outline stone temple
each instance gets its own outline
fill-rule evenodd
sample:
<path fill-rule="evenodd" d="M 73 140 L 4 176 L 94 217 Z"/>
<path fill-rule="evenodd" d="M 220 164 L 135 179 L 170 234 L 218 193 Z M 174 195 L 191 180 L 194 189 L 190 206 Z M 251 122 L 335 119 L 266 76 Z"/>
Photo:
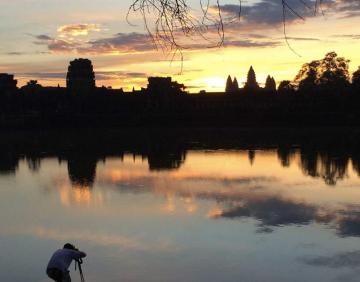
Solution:
<path fill-rule="evenodd" d="M 91 60 L 79 58 L 74 60 L 70 62 L 68 69 L 66 81 L 68 90 L 72 93 L 79 94 L 88 93 L 95 89 L 95 74 L 93 70 L 93 66 Z"/>
<path fill-rule="evenodd" d="M 4 93 L 5 94 L 15 92 L 17 88 L 17 80 L 14 79 L 14 75 L 12 75 L 4 73 L 0 73 L 0 93 Z"/>

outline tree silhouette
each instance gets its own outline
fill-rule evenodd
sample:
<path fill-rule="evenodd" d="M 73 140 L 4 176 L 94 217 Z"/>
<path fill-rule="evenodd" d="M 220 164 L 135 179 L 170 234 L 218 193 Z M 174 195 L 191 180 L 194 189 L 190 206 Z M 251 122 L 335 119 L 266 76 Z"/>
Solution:
<path fill-rule="evenodd" d="M 294 82 L 298 85 L 299 90 L 304 91 L 310 91 L 314 89 L 315 88 L 317 84 L 318 74 L 318 69 L 320 65 L 320 61 L 316 60 L 309 63 L 304 64 L 300 70 L 295 78 Z"/>
<path fill-rule="evenodd" d="M 360 66 L 359 66 L 357 71 L 354 72 L 352 76 L 352 84 L 355 89 L 360 89 Z"/>
<path fill-rule="evenodd" d="M 24 85 L 21 89 L 26 93 L 32 94 L 38 92 L 42 87 L 38 82 L 37 80 L 31 80 L 29 81 L 28 81 L 26 85 Z"/>
<path fill-rule="evenodd" d="M 127 17 L 128 23 L 131 12 L 140 14 L 143 19 L 145 27 L 148 33 L 157 47 L 161 47 L 164 50 L 168 50 L 181 53 L 187 46 L 182 39 L 197 36 L 201 37 L 210 43 L 208 47 L 218 47 L 224 44 L 226 25 L 234 23 L 234 18 L 228 20 L 223 18 L 222 11 L 221 0 L 200 0 L 200 13 L 196 13 L 195 5 L 189 4 L 190 0 L 133 0 L 129 8 Z M 281 4 L 282 10 L 283 30 L 286 41 L 288 45 L 286 34 L 286 21 L 288 13 L 302 20 L 305 20 L 295 8 L 296 2 L 306 9 L 312 8 L 303 0 L 296 0 L 292 1 L 286 0 L 278 0 Z M 215 42 L 210 40 L 206 37 L 205 33 L 214 30 L 217 32 L 218 37 Z M 324 0 L 315 0 L 313 8 L 316 14 Z M 242 15 L 242 0 L 239 0 L 238 20 Z"/>
<path fill-rule="evenodd" d="M 205 32 L 216 29 L 218 36 L 218 40 L 214 43 L 206 47 L 218 47 L 224 44 L 224 24 L 221 11 L 220 0 L 216 0 L 214 6 L 211 7 L 210 0 L 200 0 L 201 16 L 196 16 L 188 0 L 134 0 L 129 8 L 127 16 L 128 23 L 130 13 L 138 13 L 142 16 L 146 30 L 156 46 L 165 51 L 173 51 L 174 55 L 179 51 L 182 58 L 182 50 L 186 48 L 186 44 L 182 41 L 183 37 L 188 38 L 192 38 L 198 36 L 210 42 L 205 36 Z M 214 13 L 210 13 L 210 9 L 215 7 L 217 11 L 214 17 Z"/>
<path fill-rule="evenodd" d="M 326 54 L 325 58 L 321 60 L 320 72 L 321 74 L 319 78 L 319 84 L 328 88 L 341 88 L 347 86 L 350 78 L 349 71 L 349 61 L 343 57 L 339 57 L 335 52 L 331 52 Z"/>
<path fill-rule="evenodd" d="M 283 80 L 285 81 L 281 81 L 278 87 L 278 92 L 281 93 L 287 93 L 295 91 L 295 87 L 292 83 L 292 82 L 288 80 Z"/>
<path fill-rule="evenodd" d="M 299 90 L 305 92 L 312 92 L 320 89 L 328 91 L 335 92 L 345 88 L 349 83 L 349 61 L 343 57 L 339 57 L 335 52 L 328 52 L 323 59 L 319 60 L 315 60 L 309 63 L 304 64 L 300 70 L 295 78 L 294 82 L 298 85 Z"/>

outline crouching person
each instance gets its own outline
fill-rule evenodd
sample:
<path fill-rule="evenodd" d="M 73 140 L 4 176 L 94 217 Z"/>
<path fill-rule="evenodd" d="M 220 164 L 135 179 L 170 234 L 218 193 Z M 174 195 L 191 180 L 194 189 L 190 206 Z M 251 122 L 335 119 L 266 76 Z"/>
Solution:
<path fill-rule="evenodd" d="M 69 274 L 69 267 L 74 259 L 76 261 L 86 257 L 85 253 L 78 250 L 71 244 L 68 243 L 64 245 L 63 249 L 60 249 L 54 252 L 48 264 L 46 272 L 49 277 L 53 280 L 57 282 L 71 282 L 71 278 Z"/>

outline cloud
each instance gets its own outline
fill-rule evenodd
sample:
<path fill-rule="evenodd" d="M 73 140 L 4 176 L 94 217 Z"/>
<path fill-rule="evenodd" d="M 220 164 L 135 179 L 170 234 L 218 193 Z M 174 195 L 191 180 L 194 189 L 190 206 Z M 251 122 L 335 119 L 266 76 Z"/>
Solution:
<path fill-rule="evenodd" d="M 130 72 L 112 71 L 103 71 L 99 72 L 96 72 L 96 79 L 99 80 L 112 80 L 119 79 L 138 78 L 146 78 L 147 76 L 147 74 L 146 73 L 136 72 Z"/>
<path fill-rule="evenodd" d="M 155 48 L 147 34 L 135 33 L 118 33 L 113 36 L 90 41 L 86 41 L 69 38 L 55 38 L 45 35 L 40 35 L 34 36 L 36 40 L 33 44 L 40 45 L 47 45 L 50 52 L 57 53 L 71 53 L 73 52 L 81 54 L 110 54 L 115 53 L 142 52 L 154 50 Z"/>
<path fill-rule="evenodd" d="M 116 247 L 124 249 L 140 251 L 157 251 L 172 252 L 178 247 L 168 241 L 156 240 L 152 242 L 148 242 L 119 234 L 115 234 L 103 232 L 93 233 L 95 232 L 84 230 L 63 230 L 45 227 L 43 226 L 36 226 L 34 227 L 14 227 L 0 230 L 0 235 L 4 235 L 8 236 L 15 235 L 29 235 L 37 238 L 49 240 L 62 241 L 62 242 L 67 241 L 75 240 L 94 243 L 99 246 Z"/>
<path fill-rule="evenodd" d="M 359 207 L 350 206 L 347 210 L 342 212 L 339 217 L 337 224 L 337 226 L 338 234 L 343 237 L 353 236 L 354 237 L 359 237 L 360 235 L 360 212 Z"/>
<path fill-rule="evenodd" d="M 89 41 L 78 40 L 71 38 L 55 38 L 45 35 L 33 36 L 37 39 L 33 44 L 42 45 L 47 45 L 49 51 L 56 53 L 73 53 L 95 55 L 138 53 L 152 52 L 156 50 L 156 47 L 147 34 L 132 32 L 134 33 L 118 33 L 113 36 Z M 246 38 L 242 40 L 233 39 L 229 38 L 224 45 L 225 47 L 240 48 L 255 48 L 276 47 L 283 43 L 264 36 L 252 34 L 252 38 Z M 194 43 L 186 45 L 187 50 L 202 50 L 207 47 L 200 43 L 193 44 Z"/>
<path fill-rule="evenodd" d="M 261 29 L 267 29 L 282 26 L 284 22 L 282 1 L 276 0 L 260 0 L 251 5 L 242 5 L 241 9 L 240 20 L 233 21 L 238 18 L 240 9 L 239 5 L 233 4 L 229 4 L 221 5 L 221 10 L 224 15 L 224 19 L 230 29 L 238 30 L 240 26 L 244 30 L 248 28 L 252 30 Z M 320 9 L 327 15 L 339 18 L 356 17 L 360 17 L 360 1 L 356 0 L 323 0 Z M 295 0 L 287 0 L 288 5 L 285 10 L 286 20 L 286 25 L 300 22 L 304 20 L 318 16 L 320 13 L 315 14 L 316 1 L 314 0 L 305 1 Z M 212 10 L 217 9 L 217 7 L 212 7 Z"/>
<path fill-rule="evenodd" d="M 15 52 L 12 52 L 2 53 L 9 56 L 15 56 L 32 55 L 42 55 L 49 54 L 49 52 L 45 51 L 39 51 L 31 52 L 27 52 L 13 51 Z"/>
<path fill-rule="evenodd" d="M 300 37 L 293 37 L 289 36 L 288 35 L 287 40 L 300 41 L 320 41 L 320 39 L 316 38 Z"/>
<path fill-rule="evenodd" d="M 101 29 L 99 25 L 95 24 L 69 24 L 71 25 L 66 25 L 60 26 L 57 30 L 60 34 L 64 35 L 79 36 L 85 36 L 89 34 L 91 32 L 97 32 L 101 31 Z"/>
<path fill-rule="evenodd" d="M 80 42 L 72 40 L 61 38 L 54 38 L 50 36 L 42 34 L 38 35 L 33 35 L 29 34 L 36 39 L 33 43 L 36 45 L 43 45 L 47 46 L 48 50 L 53 53 L 65 53 L 74 52 L 81 44 Z"/>
<path fill-rule="evenodd" d="M 142 78 L 146 79 L 147 75 L 146 73 L 136 72 L 111 71 L 100 71 L 95 73 L 96 77 L 96 80 L 100 81 L 115 80 L 124 80 L 138 78 Z M 30 72 L 28 73 L 16 73 L 16 76 L 20 78 L 30 79 L 43 80 L 65 80 L 66 76 L 66 72 Z"/>
<path fill-rule="evenodd" d="M 5 55 L 14 56 L 19 56 L 27 54 L 28 53 L 22 52 L 9 52 L 4 54 L 7 54 Z"/>
<path fill-rule="evenodd" d="M 54 73 L 44 73 L 36 72 L 32 72 L 30 73 L 17 73 L 16 75 L 20 77 L 27 78 L 45 79 L 65 79 L 66 77 L 66 73 L 62 72 Z"/>
<path fill-rule="evenodd" d="M 343 34 L 339 35 L 333 35 L 332 37 L 338 38 L 342 38 L 355 39 L 360 39 L 360 34 Z"/>
<path fill-rule="evenodd" d="M 79 49 L 79 52 L 92 52 L 99 53 L 128 52 L 140 52 L 154 50 L 154 46 L 147 34 L 132 32 L 134 33 L 119 33 L 111 37 L 90 41 L 88 47 L 82 48 Z"/>
<path fill-rule="evenodd" d="M 77 42 L 74 42 L 61 39 L 55 39 L 48 42 L 48 48 L 51 52 L 60 53 L 67 53 L 76 51 L 76 49 L 81 45 Z"/>
<path fill-rule="evenodd" d="M 281 42 L 275 41 L 261 41 L 243 40 L 233 40 L 235 41 L 229 40 L 231 41 L 225 41 L 224 46 L 227 47 L 250 48 L 253 47 L 255 48 L 258 47 L 276 47 L 282 44 Z"/>
<path fill-rule="evenodd" d="M 134 32 L 132 33 L 118 33 L 108 37 L 89 40 L 84 40 L 81 36 L 87 35 L 92 32 L 98 32 L 103 29 L 97 24 L 89 24 L 79 23 L 60 26 L 57 30 L 59 34 L 55 38 L 45 34 L 36 35 L 35 44 L 48 46 L 48 50 L 54 53 L 73 53 L 94 55 L 109 54 L 143 53 L 148 52 L 153 52 L 156 48 L 148 34 Z M 281 40 L 267 37 L 266 35 L 254 33 L 254 30 L 262 30 L 277 27 L 281 27 L 283 23 L 283 7 L 281 1 L 277 0 L 260 0 L 251 5 L 245 3 L 242 7 L 240 21 L 227 21 L 238 16 L 239 10 L 239 6 L 235 4 L 229 4 L 221 5 L 225 23 L 226 33 L 225 47 L 232 48 L 260 48 L 275 47 L 285 43 Z M 356 15 L 360 12 L 360 5 L 358 0 L 324 0 L 322 6 L 324 10 L 337 16 L 348 17 Z M 308 0 L 304 6 L 304 1 L 294 0 L 287 0 L 291 9 L 287 9 L 286 18 L 287 25 L 301 21 L 298 15 L 305 19 L 310 18 L 315 16 L 314 12 L 315 0 Z M 191 50 L 203 50 L 206 46 L 199 43 L 186 45 L 186 38 L 183 44 Z M 319 41 L 319 38 L 293 37 L 288 37 L 288 40 L 299 41 Z M 215 28 L 209 27 L 209 31 L 210 39 L 216 36 L 218 32 Z M 232 39 L 228 37 L 236 34 L 236 37 Z M 239 34 L 239 30 L 246 33 Z M 238 40 L 239 35 L 241 36 L 241 40 Z"/>
<path fill-rule="evenodd" d="M 321 7 L 323 11 L 327 14 L 337 18 L 345 18 L 360 17 L 360 2 L 357 0 L 324 0 L 322 3 Z"/>
<path fill-rule="evenodd" d="M 50 42 L 55 39 L 47 35 L 43 34 L 36 35 L 30 34 L 26 34 L 28 35 L 36 39 L 35 40 L 33 43 L 37 45 L 45 45 L 49 42 Z"/>
<path fill-rule="evenodd" d="M 36 39 L 41 41 L 43 40 L 47 41 L 49 40 L 53 40 L 53 38 L 47 35 L 41 34 L 42 35 L 38 35 L 34 36 Z"/>
<path fill-rule="evenodd" d="M 341 14 L 338 16 L 350 18 L 351 17 L 359 17 L 360 15 L 360 2 L 357 0 L 341 0 L 335 1 L 337 0 L 331 0 L 333 1 L 329 1 L 329 6 L 338 11 Z"/>
<path fill-rule="evenodd" d="M 283 24 L 283 9 L 282 2 L 277 0 L 262 0 L 252 5 L 245 5 L 241 7 L 240 25 L 250 25 L 255 26 L 258 28 L 272 28 Z M 307 8 L 303 1 L 293 0 L 288 0 L 288 7 L 291 7 L 291 10 L 286 8 L 286 23 L 292 23 L 301 20 L 300 16 L 301 18 L 314 17 L 314 11 Z M 239 5 L 230 4 L 226 4 L 221 6 L 221 10 L 224 14 L 226 18 L 232 19 L 239 16 Z M 310 1 L 308 5 L 313 5 L 315 1 Z M 291 12 L 293 11 L 297 13 Z"/>
<path fill-rule="evenodd" d="M 96 40 L 90 42 L 90 46 L 79 51 L 89 51 L 102 53 L 115 52 L 137 52 L 151 51 L 155 49 L 154 45 L 147 34 L 135 33 L 118 33 L 113 37 Z M 250 40 L 244 39 L 246 40 L 227 40 L 224 47 L 239 47 L 243 48 L 258 47 L 273 47 L 279 45 L 279 42 L 271 41 L 258 41 Z M 185 44 L 188 49 L 193 50 L 201 50 L 205 48 L 204 44 Z"/>

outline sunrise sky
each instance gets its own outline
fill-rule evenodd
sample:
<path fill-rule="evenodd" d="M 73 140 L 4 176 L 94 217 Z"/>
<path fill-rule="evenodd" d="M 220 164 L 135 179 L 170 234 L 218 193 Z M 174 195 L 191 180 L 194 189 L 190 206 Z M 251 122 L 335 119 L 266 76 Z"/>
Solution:
<path fill-rule="evenodd" d="M 212 91 L 224 90 L 227 75 L 237 76 L 241 86 L 245 79 L 249 66 L 253 64 L 259 82 L 263 83 L 268 74 L 274 76 L 277 82 L 286 79 L 292 80 L 303 63 L 322 58 L 328 51 L 334 51 L 351 60 L 351 71 L 355 70 L 360 64 L 360 0 L 326 0 L 323 6 L 323 13 L 314 17 L 314 11 L 304 7 L 299 0 L 289 0 L 292 7 L 307 20 L 305 22 L 288 13 L 287 30 L 290 45 L 300 56 L 296 55 L 286 44 L 282 28 L 281 0 L 248 0 L 242 2 L 242 18 L 227 25 L 225 31 L 225 47 L 212 49 L 206 48 L 207 42 L 196 41 L 196 46 L 184 52 L 183 70 L 180 75 L 181 65 L 178 57 L 171 63 L 171 55 L 155 49 L 148 37 L 139 14 L 132 14 L 130 20 L 133 25 L 129 25 L 126 20 L 126 13 L 132 0 L 0 0 L 0 72 L 14 73 L 19 81 L 19 87 L 31 79 L 36 79 L 43 85 L 65 85 L 65 76 L 69 61 L 82 56 L 92 60 L 97 78 L 97 86 L 122 87 L 127 90 L 146 86 L 146 76 L 172 76 L 178 81 L 187 85 L 190 92 L 197 92 L 201 89 Z M 235 18 L 239 10 L 238 1 L 221 0 L 223 14 L 225 19 Z M 188 0 L 196 9 L 198 0 Z M 311 7 L 313 0 L 305 0 Z"/>

